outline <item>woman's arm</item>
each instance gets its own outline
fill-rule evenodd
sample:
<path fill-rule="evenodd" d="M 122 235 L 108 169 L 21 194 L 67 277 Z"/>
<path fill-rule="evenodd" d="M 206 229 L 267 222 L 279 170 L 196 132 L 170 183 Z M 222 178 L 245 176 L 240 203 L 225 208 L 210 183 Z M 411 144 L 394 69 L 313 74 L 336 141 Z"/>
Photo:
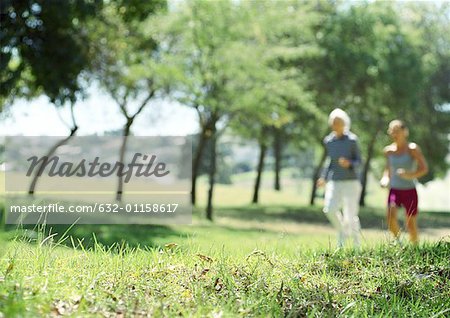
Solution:
<path fill-rule="evenodd" d="M 362 161 L 361 156 L 361 152 L 359 146 L 359 144 L 357 140 L 356 139 L 354 145 L 353 150 L 353 154 L 350 167 L 354 169 L 358 168 Z"/>
<path fill-rule="evenodd" d="M 328 175 L 330 171 L 331 161 L 329 157 L 327 157 L 327 163 L 323 166 L 325 166 L 320 175 L 319 179 L 317 180 L 317 184 L 319 187 L 323 186 L 326 182 L 327 178 L 328 180 Z"/>
<path fill-rule="evenodd" d="M 385 166 L 384 170 L 383 175 L 380 181 L 380 185 L 384 188 L 389 186 L 390 180 L 390 173 L 388 155 L 388 147 L 385 147 L 383 151 L 385 156 L 386 161 L 385 162 Z"/>
<path fill-rule="evenodd" d="M 350 153 L 348 158 L 344 157 L 340 157 L 338 160 L 339 165 L 343 167 L 343 168 L 356 170 L 360 165 L 362 160 L 361 159 L 361 155 L 360 150 L 357 139 L 355 139 L 351 146 L 351 148 Z"/>
<path fill-rule="evenodd" d="M 327 178 L 328 180 L 328 175 L 330 171 L 331 163 L 331 158 L 329 157 L 327 145 L 327 138 L 326 136 L 323 140 L 324 151 L 326 152 L 326 159 L 324 167 L 321 172 L 320 175 L 321 176 L 317 179 L 316 184 L 319 187 L 321 187 L 325 185 Z"/>
<path fill-rule="evenodd" d="M 417 144 L 413 143 L 411 143 L 408 145 L 410 153 L 413 158 L 417 163 L 417 169 L 414 171 L 406 171 L 399 174 L 402 178 L 411 180 L 414 179 L 419 178 L 427 174 L 428 172 L 428 166 L 426 161 L 420 148 Z"/>

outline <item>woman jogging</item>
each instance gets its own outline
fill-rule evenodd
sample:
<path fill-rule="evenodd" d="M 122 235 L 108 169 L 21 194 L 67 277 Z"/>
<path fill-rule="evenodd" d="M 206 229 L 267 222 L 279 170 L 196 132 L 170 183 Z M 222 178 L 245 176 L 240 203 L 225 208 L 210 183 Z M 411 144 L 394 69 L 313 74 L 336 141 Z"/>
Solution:
<path fill-rule="evenodd" d="M 338 238 L 338 247 L 343 247 L 347 237 L 352 237 L 355 248 L 360 246 L 360 223 L 358 215 L 359 211 L 359 202 L 361 191 L 361 185 L 358 178 L 357 169 L 361 162 L 359 147 L 356 135 L 350 132 L 350 119 L 346 112 L 338 108 L 329 113 L 329 125 L 331 126 L 332 132 L 324 138 L 324 143 L 329 160 L 329 164 L 318 181 L 318 186 L 323 186 L 326 181 L 325 194 L 325 201 L 323 210 L 329 220 L 337 232 Z"/>
<path fill-rule="evenodd" d="M 408 129 L 401 120 L 394 120 L 389 123 L 388 133 L 394 142 L 384 148 L 384 152 L 386 159 L 386 167 L 382 178 L 380 182 L 381 187 L 390 187 L 388 198 L 387 215 L 387 220 L 388 228 L 393 235 L 398 240 L 400 236 L 400 230 L 397 219 L 397 208 L 404 206 L 406 213 L 406 227 L 409 233 L 410 240 L 413 244 L 418 242 L 417 216 L 418 212 L 418 198 L 415 186 L 416 179 L 426 174 L 428 171 L 427 163 L 418 145 L 408 141 L 408 137 L 409 133 Z"/>

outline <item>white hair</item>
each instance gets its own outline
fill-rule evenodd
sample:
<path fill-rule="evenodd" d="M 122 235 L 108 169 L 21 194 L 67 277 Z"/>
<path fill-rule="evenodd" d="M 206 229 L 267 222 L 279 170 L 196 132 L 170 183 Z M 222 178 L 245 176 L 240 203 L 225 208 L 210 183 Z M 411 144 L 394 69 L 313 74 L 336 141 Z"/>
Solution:
<path fill-rule="evenodd" d="M 339 108 L 335 108 L 329 115 L 328 122 L 329 126 L 331 126 L 336 118 L 343 120 L 346 132 L 350 130 L 351 121 L 350 118 L 347 113 L 343 110 Z"/>

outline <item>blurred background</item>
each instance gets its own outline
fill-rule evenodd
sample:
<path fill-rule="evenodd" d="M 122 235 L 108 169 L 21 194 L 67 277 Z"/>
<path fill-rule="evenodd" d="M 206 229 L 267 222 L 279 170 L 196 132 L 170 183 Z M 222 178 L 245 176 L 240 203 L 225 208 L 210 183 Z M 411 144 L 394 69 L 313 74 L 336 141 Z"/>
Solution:
<path fill-rule="evenodd" d="M 123 0 L 12 1 L 4 0 L 1 4 L 0 135 L 59 136 L 65 141 L 76 135 L 146 136 L 161 135 L 188 136 L 192 138 L 192 204 L 198 218 L 214 220 L 216 208 L 272 206 L 299 207 L 298 220 L 303 221 L 300 207 L 316 206 L 319 214 L 324 190 L 314 187 L 324 161 L 323 137 L 328 133 L 327 115 L 335 107 L 343 108 L 352 117 L 352 131 L 358 135 L 363 158 L 360 174 L 363 188 L 360 204 L 383 211 L 387 193 L 377 185 L 385 164 L 381 149 L 390 141 L 386 133 L 388 121 L 397 118 L 403 119 L 410 128 L 410 139 L 421 146 L 430 166 L 430 173 L 420 181 L 419 190 L 421 208 L 429 212 L 450 212 L 449 142 L 450 138 L 450 37 L 449 32 L 450 4 L 445 1 L 250 1 L 228 0 L 205 1 Z M 2 180 L 5 168 L 4 163 L 1 167 Z"/>

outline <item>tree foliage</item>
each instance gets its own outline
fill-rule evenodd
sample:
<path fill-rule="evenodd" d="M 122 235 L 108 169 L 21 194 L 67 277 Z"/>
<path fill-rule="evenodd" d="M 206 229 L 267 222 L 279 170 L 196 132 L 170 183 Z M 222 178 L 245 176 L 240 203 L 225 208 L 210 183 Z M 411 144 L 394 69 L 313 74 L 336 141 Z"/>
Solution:
<path fill-rule="evenodd" d="M 61 1 L 39 0 L 23 0 L 17 1 L 5 0 L 0 3 L 0 13 L 1 29 L 0 33 L 1 47 L 0 55 L 1 59 L 0 76 L 1 85 L 0 94 L 0 105 L 10 104 L 16 97 L 29 97 L 41 94 L 47 95 L 52 103 L 62 104 L 66 101 L 74 101 L 80 88 L 78 76 L 89 64 L 89 48 L 88 35 L 86 31 L 86 21 L 94 16 L 102 6 L 102 2 L 98 0 L 73 0 Z"/>

